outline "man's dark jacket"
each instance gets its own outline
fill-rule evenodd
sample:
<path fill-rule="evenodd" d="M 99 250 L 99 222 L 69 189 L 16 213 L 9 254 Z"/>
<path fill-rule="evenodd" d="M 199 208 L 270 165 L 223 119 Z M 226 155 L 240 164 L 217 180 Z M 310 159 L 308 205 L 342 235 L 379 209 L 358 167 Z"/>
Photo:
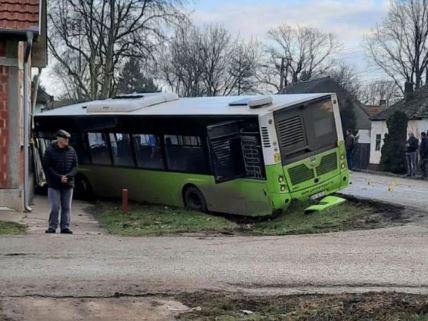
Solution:
<path fill-rule="evenodd" d="M 65 189 L 74 187 L 74 177 L 77 173 L 77 155 L 73 147 L 70 146 L 60 149 L 56 142 L 55 142 L 49 146 L 45 152 L 43 159 L 43 165 L 47 180 L 48 187 L 59 189 Z M 67 183 L 61 183 L 61 177 L 66 175 L 68 179 Z"/>
<path fill-rule="evenodd" d="M 407 146 L 406 152 L 410 153 L 411 152 L 416 152 L 418 148 L 419 143 L 418 139 L 414 137 L 410 137 L 407 142 L 408 145 Z"/>

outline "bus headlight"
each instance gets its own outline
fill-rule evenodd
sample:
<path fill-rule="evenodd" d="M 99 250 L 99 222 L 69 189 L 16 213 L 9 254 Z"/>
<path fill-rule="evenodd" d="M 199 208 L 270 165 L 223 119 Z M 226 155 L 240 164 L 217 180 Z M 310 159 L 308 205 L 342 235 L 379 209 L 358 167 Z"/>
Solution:
<path fill-rule="evenodd" d="M 345 164 L 343 162 L 341 165 L 342 170 L 343 169 L 345 168 Z"/>
<path fill-rule="evenodd" d="M 345 159 L 345 155 L 343 153 L 340 157 L 341 160 L 344 160 Z"/>
<path fill-rule="evenodd" d="M 280 191 L 283 192 L 286 190 L 286 185 L 280 185 Z"/>
<path fill-rule="evenodd" d="M 279 176 L 278 178 L 278 182 L 280 183 L 284 182 L 284 177 L 283 176 Z"/>

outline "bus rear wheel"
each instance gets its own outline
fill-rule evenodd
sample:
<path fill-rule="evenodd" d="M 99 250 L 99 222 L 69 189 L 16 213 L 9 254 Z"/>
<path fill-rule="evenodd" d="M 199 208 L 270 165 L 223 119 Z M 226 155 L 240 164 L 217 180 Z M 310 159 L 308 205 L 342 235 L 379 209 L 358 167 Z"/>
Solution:
<path fill-rule="evenodd" d="M 188 186 L 190 187 L 186 188 L 183 195 L 185 207 L 189 209 L 203 212 L 207 212 L 207 206 L 206 201 L 201 191 L 197 188 L 193 186 Z"/>
<path fill-rule="evenodd" d="M 84 200 L 89 201 L 93 200 L 93 194 L 92 189 L 89 182 L 85 177 L 81 175 L 77 175 L 75 179 L 75 183 L 74 194 L 76 199 Z"/>

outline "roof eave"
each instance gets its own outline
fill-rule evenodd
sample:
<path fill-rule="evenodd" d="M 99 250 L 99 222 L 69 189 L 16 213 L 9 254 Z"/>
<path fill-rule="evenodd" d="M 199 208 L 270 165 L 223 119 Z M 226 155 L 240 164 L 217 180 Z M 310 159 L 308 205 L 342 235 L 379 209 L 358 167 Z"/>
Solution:
<path fill-rule="evenodd" d="M 0 29 L 0 37 L 3 38 L 13 38 L 19 40 L 27 40 L 27 33 L 30 32 L 36 37 L 39 35 L 39 31 L 36 27 L 32 29 Z"/>

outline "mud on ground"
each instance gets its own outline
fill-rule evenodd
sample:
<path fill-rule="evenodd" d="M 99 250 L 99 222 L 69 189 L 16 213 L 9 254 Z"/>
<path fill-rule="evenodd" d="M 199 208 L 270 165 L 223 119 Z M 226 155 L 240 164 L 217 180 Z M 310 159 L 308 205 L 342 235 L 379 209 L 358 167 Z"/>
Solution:
<path fill-rule="evenodd" d="M 379 293 L 323 295 L 263 296 L 246 295 L 241 293 L 198 292 L 169 296 L 150 296 L 134 297 L 130 296 L 106 298 L 60 298 L 38 297 L 0 298 L 0 321 L 74 321 L 78 320 L 93 321 L 166 321 L 177 320 L 200 321 L 266 321 L 270 320 L 301 321 L 421 321 L 428 320 L 428 296 L 411 294 L 395 293 Z"/>
<path fill-rule="evenodd" d="M 361 229 L 380 228 L 392 226 L 403 225 L 410 223 L 420 223 L 428 220 L 428 211 L 423 211 L 417 208 L 407 207 L 406 206 L 366 199 L 362 199 L 347 195 L 339 195 L 345 198 L 356 206 L 369 207 L 372 209 L 370 215 L 356 216 L 355 219 L 349 222 L 349 229 Z"/>
<path fill-rule="evenodd" d="M 269 296 L 265 297 L 247 296 L 236 294 L 226 294 L 195 293 L 181 296 L 179 300 L 192 309 L 180 315 L 178 320 L 201 321 L 233 321 L 237 320 L 266 321 L 270 320 L 299 321 L 359 321 L 363 320 L 378 321 L 419 321 L 428 320 L 428 296 L 397 293 L 378 293 L 356 294 L 326 295 Z"/>

